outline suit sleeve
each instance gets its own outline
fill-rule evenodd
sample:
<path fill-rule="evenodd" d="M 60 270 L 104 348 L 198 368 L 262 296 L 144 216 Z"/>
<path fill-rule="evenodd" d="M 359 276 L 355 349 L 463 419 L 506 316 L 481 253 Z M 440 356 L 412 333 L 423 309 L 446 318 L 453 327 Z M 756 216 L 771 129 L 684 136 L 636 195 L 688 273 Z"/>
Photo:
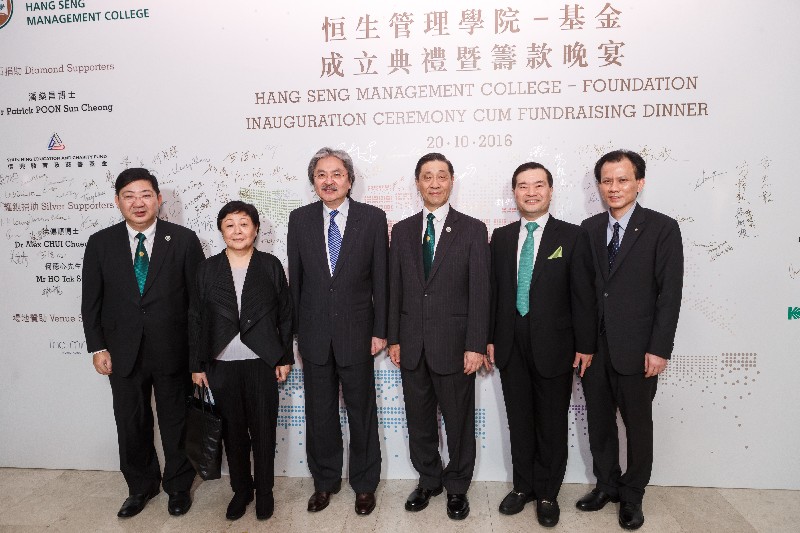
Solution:
<path fill-rule="evenodd" d="M 297 210 L 290 213 L 288 226 L 287 241 L 287 253 L 289 273 L 289 290 L 293 305 L 292 333 L 297 335 L 299 324 L 299 312 L 302 276 L 303 267 L 299 250 L 298 243 L 297 227 L 298 223 L 297 216 Z"/>
<path fill-rule="evenodd" d="M 497 293 L 498 289 L 496 277 L 497 273 L 497 243 L 498 233 L 496 228 L 493 232 L 490 244 L 490 303 L 489 316 L 488 339 L 488 344 L 494 343 L 494 333 L 497 309 L 498 295 Z"/>
<path fill-rule="evenodd" d="M 575 340 L 575 348 L 578 353 L 591 354 L 596 353 L 598 318 L 596 303 L 595 280 L 595 272 L 592 252 L 588 234 L 585 229 L 580 227 L 576 240 L 570 267 L 571 310 Z"/>
<path fill-rule="evenodd" d="M 193 282 L 189 285 L 190 289 L 190 302 L 188 312 L 188 321 L 189 367 L 191 372 L 202 372 L 206 371 L 205 362 L 200 360 L 199 349 L 199 341 L 202 325 L 202 309 L 205 298 L 204 288 L 205 272 L 208 269 L 202 266 L 197 269 Z"/>
<path fill-rule="evenodd" d="M 394 228 L 392 241 L 389 248 L 389 279 L 390 283 L 389 290 L 388 321 L 387 341 L 390 345 L 399 343 L 399 320 L 402 307 L 403 289 L 402 271 L 400 265 L 400 243 L 401 237 L 396 225 Z"/>
<path fill-rule="evenodd" d="M 273 276 L 275 285 L 278 292 L 278 331 L 283 351 L 283 355 L 277 363 L 278 366 L 294 364 L 293 339 L 292 340 L 293 330 L 293 312 L 292 299 L 284 270 L 280 262 L 276 259 L 274 262 L 274 272 Z"/>
<path fill-rule="evenodd" d="M 372 336 L 378 338 L 383 339 L 387 337 L 388 307 L 388 290 L 389 286 L 388 273 L 388 257 L 389 253 L 388 240 L 388 226 L 385 212 L 379 211 L 378 219 L 373 230 L 375 233 L 373 247 L 372 270 L 372 289 L 374 316 L 374 322 Z"/>
<path fill-rule="evenodd" d="M 104 289 L 103 271 L 100 264 L 97 238 L 93 235 L 88 240 L 85 251 L 82 268 L 82 288 L 81 311 L 88 353 L 92 353 L 107 348 L 102 329 L 101 323 Z"/>
<path fill-rule="evenodd" d="M 469 308 L 467 312 L 467 330 L 465 346 L 465 350 L 485 354 L 487 346 L 490 315 L 490 302 L 491 298 L 490 279 L 490 252 L 487 229 L 483 222 L 475 225 L 472 237 L 468 262 L 469 274 Z"/>
<path fill-rule="evenodd" d="M 674 344 L 682 297 L 684 263 L 682 239 L 679 226 L 675 220 L 670 219 L 662 230 L 657 243 L 655 265 L 655 278 L 658 294 L 655 307 L 653 327 L 648 352 L 666 359 L 670 359 Z"/>

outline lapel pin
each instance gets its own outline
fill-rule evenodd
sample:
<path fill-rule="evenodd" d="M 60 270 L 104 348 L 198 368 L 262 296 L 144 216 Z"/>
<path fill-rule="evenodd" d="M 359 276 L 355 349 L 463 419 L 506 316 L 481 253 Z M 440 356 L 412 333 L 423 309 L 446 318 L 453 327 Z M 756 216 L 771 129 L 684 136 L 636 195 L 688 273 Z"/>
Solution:
<path fill-rule="evenodd" d="M 451 229 L 452 228 L 448 226 L 448 227 L 445 228 L 446 232 L 448 232 L 448 233 L 452 231 Z"/>
<path fill-rule="evenodd" d="M 634 229 L 635 232 L 638 231 L 638 227 Z"/>
<path fill-rule="evenodd" d="M 168 243 L 171 239 L 171 236 L 170 235 L 166 235 L 165 238 L 165 239 Z"/>

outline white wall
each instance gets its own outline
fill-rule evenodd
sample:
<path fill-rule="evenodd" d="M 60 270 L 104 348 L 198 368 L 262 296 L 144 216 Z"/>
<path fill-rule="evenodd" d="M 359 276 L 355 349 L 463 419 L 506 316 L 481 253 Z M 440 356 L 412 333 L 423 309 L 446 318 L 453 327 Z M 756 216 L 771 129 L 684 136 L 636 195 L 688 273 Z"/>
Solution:
<path fill-rule="evenodd" d="M 583 29 L 562 27 L 565 2 L 477 2 L 453 8 L 451 2 L 304 2 L 268 9 L 263 2 L 138 1 L 139 18 L 107 20 L 108 2 L 86 0 L 73 9 L 27 11 L 25 2 L 13 2 L 12 18 L 0 32 L 4 60 L 0 94 L 0 258 L 4 257 L 0 322 L 4 348 L 0 353 L 0 466 L 97 469 L 117 469 L 117 448 L 109 386 L 92 368 L 79 321 L 81 247 L 91 233 L 120 219 L 113 205 L 112 179 L 127 166 L 146 166 L 158 174 L 166 200 L 161 216 L 196 229 L 209 255 L 222 249 L 213 221 L 219 206 L 240 196 L 258 204 L 263 220 L 260 247 L 284 260 L 287 211 L 314 199 L 304 172 L 315 149 L 327 145 L 349 150 L 359 172 L 353 197 L 385 208 L 391 224 L 415 212 L 421 205 L 413 185 L 413 165 L 424 152 L 443 151 L 454 163 L 457 176 L 452 205 L 485 221 L 490 231 L 516 217 L 510 186 L 511 171 L 526 160 L 540 161 L 556 176 L 552 214 L 575 224 L 602 209 L 591 174 L 595 159 L 610 148 L 624 147 L 643 152 L 649 164 L 642 204 L 676 217 L 682 225 L 686 260 L 684 299 L 673 358 L 656 394 L 654 484 L 735 487 L 800 488 L 800 470 L 793 451 L 798 440 L 798 389 L 792 386 L 800 320 L 787 318 L 787 308 L 800 307 L 800 246 L 791 216 L 800 194 L 792 169 L 798 117 L 795 20 L 800 10 L 794 2 L 610 2 L 619 13 L 617 29 L 597 28 L 606 1 L 583 0 Z M 499 374 L 478 378 L 478 480 L 510 479 L 508 440 Z M 385 478 L 416 477 L 409 463 L 399 374 L 383 356 L 376 361 Z M 276 473 L 305 476 L 302 378 L 298 365 L 283 390 Z M 582 392 L 575 384 L 568 482 L 592 478 Z M 465 96 L 359 100 L 359 88 L 464 84 Z M 365 125 L 252 129 L 254 118 L 333 114 L 348 115 L 363 117 Z M 690 78 L 696 88 L 621 92 L 585 90 L 586 80 Z M 556 113 L 616 105 L 636 114 L 630 117 L 532 120 L 520 108 L 549 107 Z M 495 33 L 495 9 L 518 8 L 518 32 Z M 31 17 L 98 12 L 98 21 L 31 24 Z M 492 66 L 494 45 L 515 45 L 516 62 L 509 71 Z M 527 68 L 530 43 L 548 43 L 550 67 Z M 484 25 L 472 35 L 459 28 L 462 10 L 480 7 Z M 425 31 L 427 12 L 448 11 L 447 36 Z M 700 116 L 648 117 L 656 104 L 694 104 L 681 107 Z M 478 46 L 477 71 L 459 70 L 458 47 Z M 390 19 L 394 13 L 412 13 L 409 38 L 395 38 Z M 297 103 L 255 103 L 260 92 L 297 91 Z M 584 44 L 587 67 L 564 65 L 564 46 Z M 424 53 L 440 46 L 444 51 L 444 72 L 425 72 Z M 620 42 L 618 65 L 603 66 L 599 45 Z M 345 40 L 325 40 L 324 18 L 343 23 Z M 390 57 L 398 48 L 410 54 L 408 70 L 391 73 Z M 323 72 L 323 56 L 341 55 L 343 76 Z M 428 123 L 388 124 L 388 117 L 414 117 L 428 111 Z M 309 91 L 332 89 L 337 101 L 309 102 Z M 507 94 L 531 83 L 545 94 Z M 373 56 L 370 74 L 360 75 L 360 58 Z M 463 121 L 437 123 L 444 110 Z M 54 133 L 66 148 L 47 150 Z M 113 106 L 111 111 L 84 111 L 83 106 Z M 372 20 L 369 40 L 358 19 Z M 77 66 L 114 65 L 81 73 Z M 498 87 L 493 95 L 481 93 L 485 83 Z M 80 209 L 100 201 L 113 207 Z"/>

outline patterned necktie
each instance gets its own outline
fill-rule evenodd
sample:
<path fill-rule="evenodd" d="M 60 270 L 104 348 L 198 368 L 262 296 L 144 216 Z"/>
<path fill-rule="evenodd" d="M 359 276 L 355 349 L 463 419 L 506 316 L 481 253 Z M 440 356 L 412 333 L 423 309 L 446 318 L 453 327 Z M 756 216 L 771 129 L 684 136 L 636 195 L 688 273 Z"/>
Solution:
<path fill-rule="evenodd" d="M 620 227 L 619 223 L 615 222 L 613 226 L 613 235 L 611 240 L 608 245 L 609 271 L 611 271 L 614 265 L 615 259 L 620 247 L 619 240 L 619 231 Z"/>
<path fill-rule="evenodd" d="M 423 261 L 425 277 L 427 279 L 429 275 L 434 257 L 435 235 L 435 231 L 433 223 L 434 217 L 433 213 L 429 213 L 427 216 L 427 224 L 425 233 L 422 244 L 423 257 Z"/>
<path fill-rule="evenodd" d="M 338 210 L 332 210 L 330 213 L 330 222 L 328 232 L 328 246 L 330 258 L 330 262 L 331 276 L 335 271 L 335 269 L 342 243 L 342 237 L 338 226 L 334 220 L 337 214 L 339 214 Z"/>
<path fill-rule="evenodd" d="M 530 304 L 529 300 L 530 296 L 530 288 L 533 269 L 534 257 L 534 240 L 533 233 L 540 226 L 535 222 L 528 222 L 525 226 L 528 232 L 522 247 L 520 256 L 517 285 L 517 291 L 516 306 L 518 311 L 521 316 L 526 316 L 529 311 Z"/>
<path fill-rule="evenodd" d="M 136 238 L 139 241 L 135 252 L 134 266 L 134 270 L 140 293 L 140 296 L 142 294 L 147 276 L 149 265 L 149 258 L 144 243 L 146 236 L 141 233 L 137 233 Z"/>

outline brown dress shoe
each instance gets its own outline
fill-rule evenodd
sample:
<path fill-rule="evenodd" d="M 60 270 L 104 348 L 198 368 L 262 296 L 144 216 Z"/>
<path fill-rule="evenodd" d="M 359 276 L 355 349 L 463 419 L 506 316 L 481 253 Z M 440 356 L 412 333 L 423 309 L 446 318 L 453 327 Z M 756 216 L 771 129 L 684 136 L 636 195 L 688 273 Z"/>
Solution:
<path fill-rule="evenodd" d="M 330 504 L 330 496 L 339 492 L 341 488 L 341 481 L 330 491 L 315 491 L 309 499 L 307 510 L 310 512 L 318 512 L 323 510 Z"/>
<path fill-rule="evenodd" d="M 356 514 L 361 515 L 369 515 L 374 509 L 376 505 L 376 501 L 374 493 L 369 492 L 367 493 L 357 493 L 355 501 L 355 510 Z"/>

